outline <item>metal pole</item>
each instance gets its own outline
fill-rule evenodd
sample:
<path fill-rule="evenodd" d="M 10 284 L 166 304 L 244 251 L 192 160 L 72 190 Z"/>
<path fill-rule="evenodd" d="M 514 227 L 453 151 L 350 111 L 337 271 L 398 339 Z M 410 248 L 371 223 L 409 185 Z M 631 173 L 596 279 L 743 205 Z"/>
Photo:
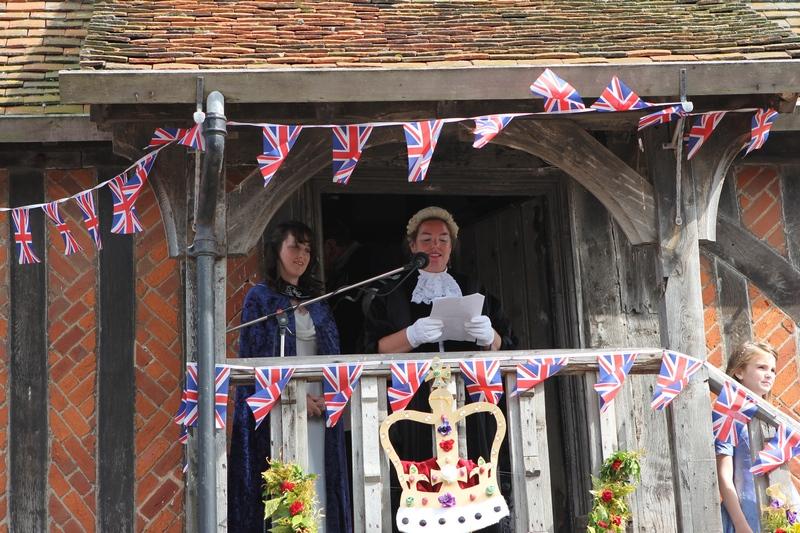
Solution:
<path fill-rule="evenodd" d="M 216 455 L 214 430 L 215 393 L 214 312 L 215 301 L 213 272 L 217 251 L 217 241 L 214 229 L 214 218 L 222 170 L 226 131 L 226 120 L 224 114 L 224 96 L 216 91 L 209 94 L 207 101 L 207 114 L 204 125 L 206 150 L 198 194 L 195 239 L 188 253 L 196 256 L 197 288 L 197 347 L 199 401 L 198 470 L 197 504 L 198 528 L 200 533 L 213 533 L 217 532 Z"/>

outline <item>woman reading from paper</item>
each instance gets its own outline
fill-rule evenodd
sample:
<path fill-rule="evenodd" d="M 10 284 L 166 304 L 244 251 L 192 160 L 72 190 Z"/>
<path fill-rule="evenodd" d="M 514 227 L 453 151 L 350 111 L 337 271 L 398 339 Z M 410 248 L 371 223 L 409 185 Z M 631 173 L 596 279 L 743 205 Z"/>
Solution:
<path fill-rule="evenodd" d="M 423 252 L 429 256 L 429 264 L 423 269 L 412 273 L 397 286 L 382 289 L 379 294 L 385 294 L 374 299 L 366 315 L 364 336 L 366 353 L 392 353 L 458 351 L 471 352 L 489 350 L 513 349 L 514 342 L 509 321 L 503 316 L 498 302 L 483 290 L 475 281 L 448 269 L 451 254 L 457 242 L 458 226 L 450 213 L 441 207 L 427 207 L 414 214 L 407 223 L 406 236 L 411 253 Z M 464 331 L 475 341 L 457 341 L 443 339 L 444 326 L 443 321 L 430 317 L 433 300 L 442 297 L 465 296 L 479 292 L 486 297 L 481 314 L 465 322 Z M 417 424 L 400 422 L 394 425 L 391 439 L 402 459 L 408 461 L 422 461 L 431 458 L 433 442 L 431 431 L 421 431 Z M 494 419 L 482 414 L 467 418 L 467 445 L 470 458 L 482 457 L 488 460 L 495 429 Z M 429 412 L 428 396 L 431 387 L 424 382 L 406 409 Z M 392 475 L 393 507 L 399 494 L 397 479 Z M 502 470 L 508 471 L 508 465 L 500 464 Z M 508 455 L 501 453 L 501 463 Z"/>
<path fill-rule="evenodd" d="M 266 250 L 266 282 L 255 285 L 246 296 L 242 313 L 242 323 L 247 322 L 289 307 L 320 294 L 322 285 L 315 279 L 316 258 L 312 230 L 300 222 L 287 222 L 279 225 L 272 234 Z M 229 464 L 228 487 L 229 531 L 233 533 L 262 532 L 264 528 L 263 481 L 261 474 L 266 469 L 270 443 L 269 416 L 256 430 L 253 416 L 245 400 L 255 392 L 252 385 L 237 388 Z M 325 408 L 321 383 L 308 383 L 307 404 L 309 448 L 309 471 L 317 474 L 316 493 L 325 517 L 320 531 L 331 533 L 349 533 L 352 529 L 344 429 L 344 424 L 340 423 L 329 429 L 325 428 L 324 418 Z M 335 355 L 339 353 L 339 338 L 337 328 L 326 302 L 318 302 L 288 313 L 288 331 L 285 337 L 285 356 Z M 280 356 L 280 339 L 278 323 L 274 318 L 241 329 L 239 357 L 265 357 Z"/>

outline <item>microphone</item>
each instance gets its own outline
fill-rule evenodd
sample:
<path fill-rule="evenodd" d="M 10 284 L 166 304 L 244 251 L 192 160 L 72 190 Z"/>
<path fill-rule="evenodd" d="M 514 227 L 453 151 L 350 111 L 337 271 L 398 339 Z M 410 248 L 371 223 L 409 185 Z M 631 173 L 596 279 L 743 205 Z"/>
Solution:
<path fill-rule="evenodd" d="M 429 263 L 429 257 L 427 253 L 422 252 L 418 252 L 413 255 L 406 268 L 411 269 L 424 269 Z"/>

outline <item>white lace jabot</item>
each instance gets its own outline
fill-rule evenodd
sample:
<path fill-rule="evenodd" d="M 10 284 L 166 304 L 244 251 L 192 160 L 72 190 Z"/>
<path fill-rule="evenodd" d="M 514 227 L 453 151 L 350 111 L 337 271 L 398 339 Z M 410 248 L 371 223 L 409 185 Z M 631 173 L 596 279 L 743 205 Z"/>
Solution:
<path fill-rule="evenodd" d="M 445 297 L 462 296 L 461 290 L 455 279 L 446 271 L 435 273 L 422 270 L 419 270 L 419 277 L 416 286 L 413 291 L 411 301 L 413 303 L 418 303 L 431 304 L 434 298 Z"/>

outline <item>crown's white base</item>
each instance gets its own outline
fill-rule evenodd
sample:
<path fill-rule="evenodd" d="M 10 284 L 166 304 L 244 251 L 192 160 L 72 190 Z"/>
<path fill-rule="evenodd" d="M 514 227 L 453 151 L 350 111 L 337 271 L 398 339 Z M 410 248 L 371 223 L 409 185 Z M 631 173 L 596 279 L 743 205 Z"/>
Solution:
<path fill-rule="evenodd" d="M 502 518 L 508 515 L 509 511 L 505 500 L 502 495 L 498 495 L 482 502 L 457 506 L 449 508 L 439 508 L 402 507 L 397 511 L 396 522 L 399 531 L 411 533 L 427 532 L 431 531 L 438 532 L 448 531 L 449 533 L 474 531 L 498 522 Z"/>

